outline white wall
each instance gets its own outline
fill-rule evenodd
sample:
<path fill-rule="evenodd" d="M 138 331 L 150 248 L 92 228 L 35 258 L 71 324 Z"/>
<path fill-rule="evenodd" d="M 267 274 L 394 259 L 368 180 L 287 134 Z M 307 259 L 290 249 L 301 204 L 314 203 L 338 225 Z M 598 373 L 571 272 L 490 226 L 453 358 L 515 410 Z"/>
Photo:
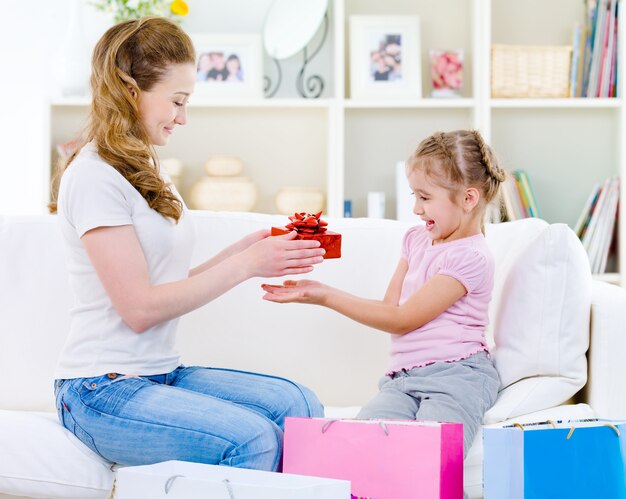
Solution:
<path fill-rule="evenodd" d="M 97 40 L 112 21 L 105 14 L 98 12 L 85 0 L 30 0 L 26 2 L 12 2 L 10 16 L 5 14 L 0 32 L 0 93 L 3 97 L 0 114 L 0 213 L 40 213 L 45 211 L 48 188 L 45 172 L 48 167 L 49 127 L 48 103 L 51 97 L 59 94 L 59 66 L 65 35 L 68 30 L 73 2 L 80 2 L 86 49 L 90 51 Z M 273 0 L 188 0 L 190 12 L 181 25 L 190 33 L 218 33 L 222 32 L 261 33 L 264 19 Z M 277 97 L 291 97 L 296 95 L 294 79 L 301 62 L 301 54 L 285 61 L 283 83 Z M 311 72 L 329 66 L 331 40 L 328 40 L 320 56 L 311 66 Z M 267 69 L 270 76 L 274 69 Z"/>
<path fill-rule="evenodd" d="M 12 2 L 10 16 L 5 15 L 0 37 L 0 93 L 3 97 L 0 118 L 0 184 L 2 191 L 0 198 L 0 213 L 33 213 L 45 211 L 45 204 L 48 188 L 42 172 L 47 163 L 48 121 L 47 104 L 50 96 L 56 91 L 57 76 L 55 66 L 67 26 L 71 0 L 34 0 L 27 2 Z M 87 19 L 92 27 L 102 26 L 102 16 L 93 14 Z"/>

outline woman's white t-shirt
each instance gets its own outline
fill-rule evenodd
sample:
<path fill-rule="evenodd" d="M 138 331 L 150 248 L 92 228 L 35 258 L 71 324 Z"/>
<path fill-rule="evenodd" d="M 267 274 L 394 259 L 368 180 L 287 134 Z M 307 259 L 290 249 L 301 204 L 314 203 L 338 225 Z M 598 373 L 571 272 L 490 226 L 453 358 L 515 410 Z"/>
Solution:
<path fill-rule="evenodd" d="M 192 221 L 186 209 L 178 223 L 164 217 L 150 207 L 138 191 L 116 170 L 99 158 L 94 143 L 88 143 L 80 152 L 63 174 L 59 188 L 58 207 L 59 224 L 67 247 L 67 261 L 70 283 L 74 296 L 69 333 L 54 374 L 57 379 L 88 377 L 111 373 L 146 375 L 171 372 L 181 363 L 175 347 L 175 335 L 178 319 L 161 323 L 141 333 L 134 332 L 122 319 L 113 306 L 90 260 L 80 239 L 88 231 L 97 227 L 133 225 L 148 265 L 151 283 L 155 285 L 182 280 L 188 276 L 195 235 Z"/>

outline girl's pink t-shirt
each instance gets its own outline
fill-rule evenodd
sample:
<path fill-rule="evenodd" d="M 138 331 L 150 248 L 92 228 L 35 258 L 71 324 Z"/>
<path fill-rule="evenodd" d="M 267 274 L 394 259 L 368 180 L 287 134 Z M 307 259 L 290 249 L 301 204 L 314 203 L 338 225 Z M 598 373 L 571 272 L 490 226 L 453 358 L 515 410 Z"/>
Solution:
<path fill-rule="evenodd" d="M 403 335 L 393 335 L 391 342 L 391 355 L 390 372 L 419 367 L 438 361 L 453 361 L 466 358 L 475 353 L 488 350 L 485 337 L 485 330 L 488 324 L 488 308 L 492 293 L 494 273 L 494 260 L 482 234 L 434 245 L 422 225 L 408 230 L 404 237 L 402 251 L 402 256 L 408 264 L 408 270 L 404 279 L 399 304 L 403 303 L 433 276 L 437 274 L 450 276 L 458 280 L 466 289 L 466 294 L 440 315 L 421 327 Z"/>

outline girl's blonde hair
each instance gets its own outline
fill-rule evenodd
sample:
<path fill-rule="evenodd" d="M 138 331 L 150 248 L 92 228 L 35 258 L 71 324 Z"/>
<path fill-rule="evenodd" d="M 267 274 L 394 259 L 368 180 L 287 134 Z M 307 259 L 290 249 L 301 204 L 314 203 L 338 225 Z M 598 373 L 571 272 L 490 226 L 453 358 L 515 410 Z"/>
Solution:
<path fill-rule="evenodd" d="M 182 214 L 182 203 L 159 174 L 158 159 L 147 132 L 141 123 L 137 100 L 142 91 L 149 91 L 161 81 L 172 65 L 183 64 L 195 64 L 195 51 L 190 38 L 177 24 L 165 18 L 156 16 L 121 22 L 110 28 L 101 38 L 94 49 L 90 84 L 93 98 L 87 127 L 74 152 L 60 168 L 60 174 L 67 168 L 84 145 L 93 140 L 100 157 L 118 171 L 146 200 L 150 207 L 165 217 L 178 221 Z M 56 203 L 52 202 L 51 210 L 56 210 Z"/>
<path fill-rule="evenodd" d="M 490 202 L 497 198 L 500 185 L 506 178 L 505 172 L 499 165 L 496 157 L 491 148 L 487 145 L 479 132 L 475 130 L 458 130 L 450 132 L 438 132 L 424 139 L 418 146 L 407 162 L 407 173 L 419 169 L 439 185 L 450 190 L 452 194 L 458 192 L 460 188 L 467 186 L 475 187 L 480 191 L 482 200 L 481 205 L 484 210 Z"/>

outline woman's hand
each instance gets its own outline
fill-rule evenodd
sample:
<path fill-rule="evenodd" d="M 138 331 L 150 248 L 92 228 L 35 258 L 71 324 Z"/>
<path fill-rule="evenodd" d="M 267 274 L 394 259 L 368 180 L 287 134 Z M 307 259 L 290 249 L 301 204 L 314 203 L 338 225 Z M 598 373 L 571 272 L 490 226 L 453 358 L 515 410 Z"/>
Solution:
<path fill-rule="evenodd" d="M 262 229 L 255 232 L 251 233 L 247 235 L 241 239 L 236 243 L 236 252 L 244 251 L 245 250 L 255 243 L 264 239 L 270 236 L 270 229 Z"/>
<path fill-rule="evenodd" d="M 190 277 L 196 275 L 213 267 L 231 256 L 236 255 L 247 249 L 252 245 L 270 236 L 270 231 L 267 229 L 263 229 L 247 235 L 241 239 L 225 248 L 205 262 L 190 270 L 189 275 Z"/>
<path fill-rule="evenodd" d="M 264 237 L 253 243 L 246 249 L 242 251 L 237 256 L 250 276 L 265 277 L 276 277 L 291 274 L 300 274 L 312 271 L 314 265 L 322 262 L 325 251 L 317 240 L 296 240 L 297 232 L 293 232 L 279 236 Z M 255 234 L 260 235 L 259 233 L 254 233 L 246 237 L 251 239 Z"/>
<path fill-rule="evenodd" d="M 266 300 L 279 303 L 296 303 L 323 304 L 325 298 L 330 288 L 322 283 L 311 280 L 301 280 L 297 281 L 291 280 L 286 280 L 282 285 L 262 284 L 262 288 L 266 293 L 262 298 Z"/>

